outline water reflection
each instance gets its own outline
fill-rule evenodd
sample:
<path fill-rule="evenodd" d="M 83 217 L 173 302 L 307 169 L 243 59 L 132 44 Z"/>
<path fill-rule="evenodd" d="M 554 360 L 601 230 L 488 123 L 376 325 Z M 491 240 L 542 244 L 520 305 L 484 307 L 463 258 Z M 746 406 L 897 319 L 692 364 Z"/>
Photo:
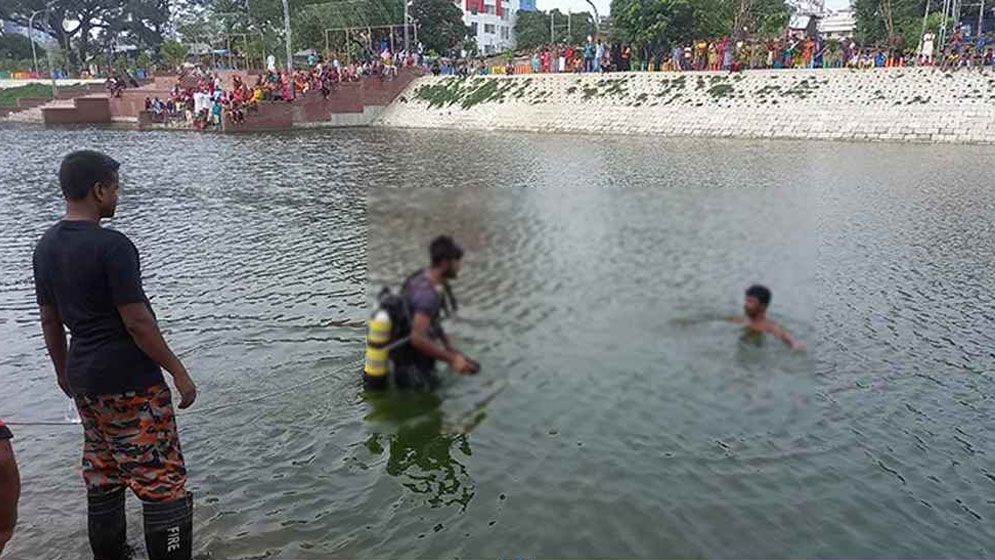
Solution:
<path fill-rule="evenodd" d="M 430 507 L 457 505 L 464 511 L 475 494 L 475 484 L 461 458 L 468 458 L 472 453 L 469 438 L 469 430 L 447 427 L 441 407 L 442 400 L 434 393 L 403 391 L 368 392 L 363 396 L 371 409 L 365 418 L 375 429 L 364 444 L 372 455 L 382 456 L 386 448 L 388 455 L 386 471 L 390 476 L 401 479 L 403 486 L 412 492 L 423 496 Z"/>

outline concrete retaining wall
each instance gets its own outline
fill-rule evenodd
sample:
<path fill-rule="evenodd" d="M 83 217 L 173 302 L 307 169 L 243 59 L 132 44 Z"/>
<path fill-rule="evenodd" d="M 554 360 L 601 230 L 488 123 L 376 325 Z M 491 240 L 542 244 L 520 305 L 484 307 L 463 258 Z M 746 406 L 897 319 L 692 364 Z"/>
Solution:
<path fill-rule="evenodd" d="M 375 121 L 378 126 L 552 132 L 774 138 L 835 139 L 890 141 L 995 143 L 995 74 L 992 70 L 950 73 L 924 68 L 869 69 L 749 71 L 737 74 L 721 73 L 681 73 L 569 74 L 473 77 L 466 80 L 444 77 L 424 77 L 416 81 Z"/>

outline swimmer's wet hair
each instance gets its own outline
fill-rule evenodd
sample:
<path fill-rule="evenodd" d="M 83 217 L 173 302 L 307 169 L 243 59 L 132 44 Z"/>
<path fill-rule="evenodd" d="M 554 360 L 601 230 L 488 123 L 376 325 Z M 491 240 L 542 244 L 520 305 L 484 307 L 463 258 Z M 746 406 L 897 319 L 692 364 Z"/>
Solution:
<path fill-rule="evenodd" d="M 429 250 L 433 267 L 436 266 L 448 260 L 460 260 L 463 255 L 463 249 L 449 236 L 443 235 L 436 238 L 431 242 Z"/>
<path fill-rule="evenodd" d="M 746 291 L 746 297 L 755 297 L 764 307 L 768 307 L 772 298 L 772 293 L 767 287 L 760 285 L 752 285 Z"/>
<path fill-rule="evenodd" d="M 89 150 L 80 150 L 68 154 L 63 160 L 60 167 L 59 176 L 60 185 L 64 196 L 67 200 L 78 200 L 85 199 L 97 183 L 108 184 L 120 167 L 119 162 L 100 152 Z"/>

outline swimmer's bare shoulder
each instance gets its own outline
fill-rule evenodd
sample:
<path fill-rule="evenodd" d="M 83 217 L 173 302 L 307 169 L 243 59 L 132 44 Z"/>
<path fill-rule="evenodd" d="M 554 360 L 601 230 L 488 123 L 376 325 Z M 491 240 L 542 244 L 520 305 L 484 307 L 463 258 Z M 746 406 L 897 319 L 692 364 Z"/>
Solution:
<path fill-rule="evenodd" d="M 767 333 L 772 335 L 786 343 L 795 351 L 802 351 L 806 350 L 806 346 L 801 342 L 794 338 L 789 332 L 776 322 L 766 318 L 756 321 L 751 320 L 749 317 L 739 315 L 729 318 L 732 323 L 743 325 L 751 330 L 761 333 Z"/>

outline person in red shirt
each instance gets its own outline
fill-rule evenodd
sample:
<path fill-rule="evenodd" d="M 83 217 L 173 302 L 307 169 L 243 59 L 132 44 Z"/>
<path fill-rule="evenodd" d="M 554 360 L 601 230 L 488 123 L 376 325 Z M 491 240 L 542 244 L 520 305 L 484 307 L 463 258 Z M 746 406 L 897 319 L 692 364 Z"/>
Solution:
<path fill-rule="evenodd" d="M 20 492 L 20 478 L 14 454 L 10 441 L 12 434 L 0 418 L 0 555 L 11 538 L 17 521 L 17 509 Z"/>

